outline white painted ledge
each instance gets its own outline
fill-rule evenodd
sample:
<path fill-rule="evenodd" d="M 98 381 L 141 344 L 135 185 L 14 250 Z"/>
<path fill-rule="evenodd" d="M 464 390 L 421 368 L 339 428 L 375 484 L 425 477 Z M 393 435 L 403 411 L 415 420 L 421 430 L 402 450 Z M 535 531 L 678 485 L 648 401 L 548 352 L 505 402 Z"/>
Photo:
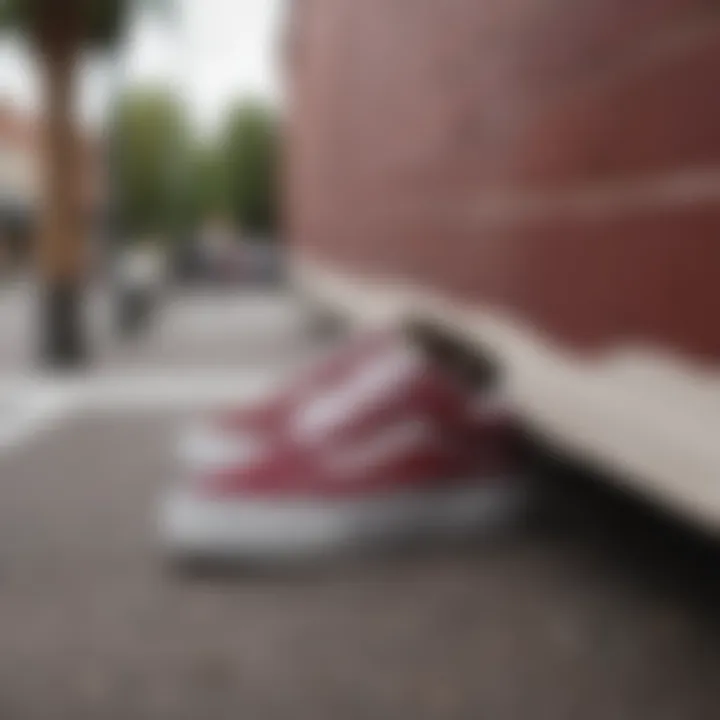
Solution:
<path fill-rule="evenodd" d="M 507 370 L 507 392 L 527 422 L 556 446 L 593 462 L 632 489 L 678 513 L 712 533 L 720 533 L 720 369 L 700 368 L 662 348 L 618 348 L 594 361 L 578 358 L 534 330 L 487 308 L 463 305 L 421 288 L 387 279 L 365 279 L 318 263 L 295 258 L 294 279 L 301 292 L 359 324 L 371 325 L 399 323 L 411 317 L 431 319 L 454 329 L 480 349 L 498 358 Z"/>

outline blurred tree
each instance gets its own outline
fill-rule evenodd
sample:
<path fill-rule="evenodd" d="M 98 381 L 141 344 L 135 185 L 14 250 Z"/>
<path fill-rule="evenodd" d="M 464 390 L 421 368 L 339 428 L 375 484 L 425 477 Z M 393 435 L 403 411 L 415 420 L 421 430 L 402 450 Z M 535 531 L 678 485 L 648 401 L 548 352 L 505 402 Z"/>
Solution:
<path fill-rule="evenodd" d="M 208 218 L 223 217 L 229 215 L 229 203 L 227 182 L 226 163 L 221 149 L 215 141 L 207 141 L 197 144 L 193 153 L 189 191 L 192 221 L 193 226 L 199 226 Z"/>
<path fill-rule="evenodd" d="M 279 130 L 277 120 L 271 108 L 257 101 L 249 101 L 240 104 L 231 111 L 220 143 L 224 165 L 226 196 L 230 214 L 238 225 L 245 231 L 266 236 L 272 235 L 277 227 L 278 206 L 277 187 L 277 166 L 279 155 Z"/>
<path fill-rule="evenodd" d="M 110 46 L 119 35 L 131 0 L 0 0 L 0 28 L 16 32 L 26 39 L 33 49 L 43 76 L 44 87 L 45 135 L 44 141 L 45 175 L 38 261 L 44 288 L 42 325 L 42 358 L 52 365 L 76 365 L 84 358 L 86 351 L 81 320 L 82 284 L 85 268 L 85 247 L 80 208 L 81 180 L 81 155 L 74 113 L 74 91 L 78 68 L 84 49 Z"/>
<path fill-rule="evenodd" d="M 179 100 L 169 90 L 148 87 L 130 91 L 120 100 L 115 127 L 116 136 L 114 140 L 117 202 L 123 237 L 129 239 L 137 238 L 149 234 L 156 234 L 169 238 L 182 231 L 190 220 L 187 202 L 187 188 L 188 163 L 191 159 L 191 139 L 183 108 Z"/>

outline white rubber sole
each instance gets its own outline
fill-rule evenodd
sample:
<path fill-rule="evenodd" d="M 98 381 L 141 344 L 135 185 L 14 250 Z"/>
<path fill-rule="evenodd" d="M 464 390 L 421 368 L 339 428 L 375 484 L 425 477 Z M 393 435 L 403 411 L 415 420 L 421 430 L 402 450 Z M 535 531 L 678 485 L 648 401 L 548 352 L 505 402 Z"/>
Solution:
<path fill-rule="evenodd" d="M 180 559 L 225 559 L 254 561 L 295 560 L 328 556 L 347 551 L 360 550 L 434 538 L 460 538 L 487 531 L 506 522 L 526 505 L 529 491 L 527 485 L 514 479 L 503 478 L 501 482 L 439 491 L 407 494 L 360 500 L 294 501 L 281 502 L 248 500 L 244 501 L 213 500 L 198 498 L 189 490 L 176 490 L 164 499 L 160 512 L 160 533 L 163 546 L 171 556 Z"/>

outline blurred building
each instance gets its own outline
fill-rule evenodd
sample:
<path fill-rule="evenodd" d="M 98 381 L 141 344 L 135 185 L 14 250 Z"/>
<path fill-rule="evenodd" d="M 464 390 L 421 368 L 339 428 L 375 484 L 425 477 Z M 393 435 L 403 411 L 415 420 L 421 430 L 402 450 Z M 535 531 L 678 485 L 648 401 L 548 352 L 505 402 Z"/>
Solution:
<path fill-rule="evenodd" d="M 508 370 L 511 392 L 528 423 L 564 452 L 589 458 L 640 490 L 716 530 L 720 528 L 720 451 L 713 428 L 720 427 L 720 333 L 716 317 L 720 304 L 720 20 L 715 4 L 699 0 L 445 0 L 296 0 L 288 31 L 289 136 L 288 203 L 296 279 L 310 295 L 356 319 L 413 313 L 431 317 Z"/>
<path fill-rule="evenodd" d="M 29 254 L 37 232 L 43 179 L 42 170 L 42 128 L 39 119 L 8 104 L 0 104 L 0 254 L 1 262 L 22 260 Z M 83 169 L 81 195 L 81 208 L 87 227 L 91 227 L 99 218 L 104 207 L 106 192 L 105 165 L 101 144 L 92 135 L 88 134 L 80 140 L 83 157 Z"/>
<path fill-rule="evenodd" d="M 4 262 L 19 255 L 31 235 L 35 209 L 39 200 L 40 179 L 38 163 L 38 151 L 37 134 L 32 124 L 8 105 L 0 105 L 0 242 L 3 246 L 0 253 Z"/>

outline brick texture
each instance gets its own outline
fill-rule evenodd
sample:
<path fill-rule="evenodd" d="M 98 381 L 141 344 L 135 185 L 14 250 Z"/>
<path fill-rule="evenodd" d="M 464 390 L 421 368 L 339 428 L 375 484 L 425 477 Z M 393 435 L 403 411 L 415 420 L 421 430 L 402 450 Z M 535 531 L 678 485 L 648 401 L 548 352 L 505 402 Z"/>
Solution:
<path fill-rule="evenodd" d="M 583 348 L 632 339 L 672 344 L 698 355 L 720 359 L 720 336 L 713 321 L 720 309 L 720 8 L 719 0 L 349 0 L 306 0 L 296 3 L 289 32 L 290 152 L 287 176 L 289 228 L 298 253 L 351 271 L 399 276 L 484 305 L 506 309 Z"/>

